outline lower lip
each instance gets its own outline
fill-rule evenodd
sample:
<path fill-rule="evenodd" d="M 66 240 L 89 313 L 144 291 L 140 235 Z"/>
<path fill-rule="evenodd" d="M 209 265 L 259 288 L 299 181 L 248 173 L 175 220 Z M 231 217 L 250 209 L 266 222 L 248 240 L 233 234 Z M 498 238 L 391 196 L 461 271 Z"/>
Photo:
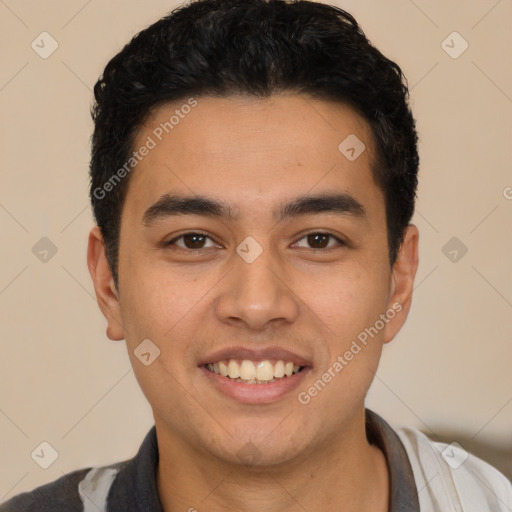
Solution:
<path fill-rule="evenodd" d="M 246 384 L 217 374 L 202 366 L 198 367 L 214 386 L 220 391 L 226 395 L 240 402 L 248 404 L 258 404 L 271 403 L 280 399 L 298 387 L 303 380 L 311 368 L 307 367 L 292 376 L 284 377 L 268 384 Z"/>

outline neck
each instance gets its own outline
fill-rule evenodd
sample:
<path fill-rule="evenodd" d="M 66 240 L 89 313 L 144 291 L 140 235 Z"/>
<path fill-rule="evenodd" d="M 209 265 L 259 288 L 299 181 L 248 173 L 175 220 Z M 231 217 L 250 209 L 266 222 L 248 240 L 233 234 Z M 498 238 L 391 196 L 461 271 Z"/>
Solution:
<path fill-rule="evenodd" d="M 381 451 L 368 443 L 365 432 L 363 411 L 352 425 L 340 431 L 337 437 L 305 450 L 286 462 L 274 465 L 256 466 L 229 463 L 197 449 L 177 438 L 156 420 L 160 458 L 157 473 L 157 485 L 164 512 L 173 512 L 177 510 L 190 511 L 226 512 L 243 510 L 247 512 L 301 512 L 305 510 L 338 509 L 342 503 L 344 512 L 387 512 L 389 499 L 389 477 L 385 458 Z"/>

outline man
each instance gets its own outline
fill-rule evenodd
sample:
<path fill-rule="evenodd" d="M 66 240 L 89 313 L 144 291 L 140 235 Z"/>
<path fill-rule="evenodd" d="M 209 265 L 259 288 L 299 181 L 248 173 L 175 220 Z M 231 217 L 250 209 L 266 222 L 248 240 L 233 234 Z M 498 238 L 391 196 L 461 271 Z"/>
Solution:
<path fill-rule="evenodd" d="M 4 504 L 1 511 L 269 511 L 512 511 L 512 489 L 506 477 L 472 455 L 460 466 L 447 461 L 461 456 L 455 448 L 432 442 L 413 428 L 396 431 L 363 404 L 377 368 L 383 344 L 393 340 L 408 315 L 418 260 L 418 229 L 411 223 L 417 184 L 417 137 L 401 69 L 372 46 L 349 13 L 321 3 L 254 0 L 199 0 L 180 8 L 136 36 L 108 65 L 95 87 L 94 130 L 91 167 L 91 200 L 97 224 L 89 236 L 88 263 L 110 340 L 125 339 L 135 374 L 153 410 L 155 424 L 134 459 L 106 467 L 82 469 Z"/>

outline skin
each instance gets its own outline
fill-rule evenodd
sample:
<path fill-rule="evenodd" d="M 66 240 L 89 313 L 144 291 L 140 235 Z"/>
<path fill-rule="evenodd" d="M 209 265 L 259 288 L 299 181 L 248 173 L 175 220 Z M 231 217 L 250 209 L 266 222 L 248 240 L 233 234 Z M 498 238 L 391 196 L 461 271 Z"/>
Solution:
<path fill-rule="evenodd" d="M 418 230 L 413 224 L 407 227 L 399 255 L 392 269 L 389 264 L 384 196 L 371 175 L 374 141 L 367 122 L 348 106 L 296 95 L 275 95 L 268 99 L 198 97 L 198 105 L 137 165 L 131 176 L 122 213 L 119 259 L 119 291 L 115 287 L 98 227 L 89 234 L 88 263 L 101 310 L 108 321 L 107 335 L 113 340 L 125 339 L 136 377 L 153 410 L 160 454 L 157 483 L 164 510 L 255 511 L 335 510 L 342 502 L 344 511 L 388 511 L 389 476 L 383 453 L 365 439 L 364 400 L 378 366 L 383 344 L 392 340 L 407 319 L 418 261 Z M 246 347 L 281 347 L 310 359 L 311 367 L 298 389 L 269 404 L 243 404 L 215 389 L 197 366 L 202 357 L 218 349 L 239 345 Z M 173 216 L 145 226 L 141 220 L 145 210 L 165 194 L 199 194 L 226 201 L 239 215 L 238 220 L 222 220 L 196 215 Z M 271 213 L 275 207 L 303 193 L 347 192 L 364 206 L 366 219 L 332 213 L 309 214 L 276 222 Z M 397 302 L 403 308 L 306 406 L 298 402 L 297 394 L 313 385 L 350 346 L 353 340 Z M 179 104 L 161 106 L 141 129 L 133 146 L 139 148 L 160 122 L 167 121 Z M 355 161 L 349 161 L 337 148 L 349 134 L 356 134 L 367 148 Z M 137 346 L 148 337 L 160 348 L 160 356 L 147 367 L 133 355 Z M 249 235 L 261 245 L 263 253 L 250 265 L 236 253 L 236 247 Z M 198 231 L 208 233 L 201 250 L 186 248 L 184 238 L 164 246 L 182 233 Z M 313 248 L 305 234 L 326 231 L 347 242 L 341 246 L 333 237 L 324 243 L 333 249 Z M 236 453 L 248 443 L 255 445 L 259 457 L 250 463 L 241 461 Z"/>

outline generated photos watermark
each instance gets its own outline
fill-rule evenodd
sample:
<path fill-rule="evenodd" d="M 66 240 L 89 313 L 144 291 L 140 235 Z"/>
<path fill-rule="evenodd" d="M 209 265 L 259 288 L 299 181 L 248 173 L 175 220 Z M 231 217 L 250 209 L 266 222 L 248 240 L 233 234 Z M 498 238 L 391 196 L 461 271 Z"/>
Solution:
<path fill-rule="evenodd" d="M 151 152 L 166 135 L 170 133 L 191 111 L 193 107 L 197 106 L 198 101 L 192 97 L 178 109 L 175 109 L 174 113 L 167 121 L 160 123 L 157 127 L 153 129 L 152 134 L 148 136 L 145 142 L 135 151 L 133 151 L 132 156 L 100 187 L 94 189 L 93 194 L 96 199 L 101 200 L 110 192 Z"/>
<path fill-rule="evenodd" d="M 305 391 L 300 392 L 297 397 L 299 402 L 303 405 L 309 404 L 313 398 L 317 396 L 333 378 L 335 378 L 354 358 L 358 354 L 368 345 L 369 338 L 373 339 L 385 326 L 391 320 L 403 309 L 402 304 L 396 302 L 385 313 L 381 314 L 378 320 L 370 327 L 366 328 L 358 334 L 357 340 L 353 340 L 351 346 L 342 355 L 338 355 L 335 361 L 322 375 L 316 382 Z"/>

